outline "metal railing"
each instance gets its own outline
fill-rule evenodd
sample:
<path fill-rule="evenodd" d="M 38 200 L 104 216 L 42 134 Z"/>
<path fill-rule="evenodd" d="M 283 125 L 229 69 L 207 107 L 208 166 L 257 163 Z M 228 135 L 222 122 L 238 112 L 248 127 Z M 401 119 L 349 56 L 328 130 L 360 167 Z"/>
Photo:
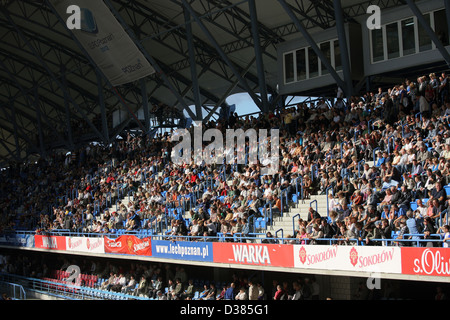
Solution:
<path fill-rule="evenodd" d="M 26 300 L 27 296 L 25 290 L 22 285 L 15 283 L 4 281 L 0 281 L 0 285 L 3 287 L 6 287 L 7 296 L 13 300 Z"/>
<path fill-rule="evenodd" d="M 48 295 L 58 298 L 68 300 L 150 300 L 149 298 L 125 293 L 99 289 L 86 286 L 67 283 L 64 281 L 49 278 L 43 279 L 25 277 L 17 275 L 5 273 L 0 273 L 0 282 L 7 283 L 23 289 L 24 296 L 26 299 L 26 291 L 35 292 L 33 293 Z"/>

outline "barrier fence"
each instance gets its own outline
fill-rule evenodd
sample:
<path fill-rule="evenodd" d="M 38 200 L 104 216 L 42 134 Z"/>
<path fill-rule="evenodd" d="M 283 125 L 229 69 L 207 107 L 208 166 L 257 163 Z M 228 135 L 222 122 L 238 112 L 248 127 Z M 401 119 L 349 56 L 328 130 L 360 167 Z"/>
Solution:
<path fill-rule="evenodd" d="M 212 237 L 170 237 L 161 235 L 141 237 L 131 234 L 124 234 L 114 237 L 102 235 L 71 236 L 67 235 L 27 235 L 35 241 L 20 242 L 10 236 L 10 243 L 5 243 L 5 237 L 0 237 L 0 245 L 12 245 L 23 244 L 41 250 L 53 250 L 101 255 L 121 254 L 180 261 L 197 261 L 217 264 L 252 265 L 256 266 L 341 271 L 392 273 L 422 276 L 437 276 L 448 277 L 450 273 L 450 249 L 442 247 L 443 242 L 438 234 L 435 240 L 419 238 L 415 239 L 373 239 L 369 245 L 355 239 L 323 239 L 268 238 L 246 237 L 241 235 Z M 404 238 L 414 237 L 418 235 L 404 235 Z"/>

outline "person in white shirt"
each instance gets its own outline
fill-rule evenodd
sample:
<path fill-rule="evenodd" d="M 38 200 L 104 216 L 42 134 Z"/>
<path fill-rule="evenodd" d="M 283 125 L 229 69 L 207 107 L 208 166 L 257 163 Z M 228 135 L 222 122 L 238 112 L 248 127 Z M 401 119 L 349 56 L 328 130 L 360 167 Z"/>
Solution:
<path fill-rule="evenodd" d="M 128 284 L 127 284 L 123 286 L 121 291 L 124 293 L 128 293 L 132 291 L 132 290 L 136 288 L 136 282 L 134 277 L 132 276 L 130 276 L 130 280 L 129 280 Z"/>
<path fill-rule="evenodd" d="M 245 288 L 242 287 L 238 293 L 235 297 L 235 300 L 248 300 L 248 296 L 246 292 Z"/>
<path fill-rule="evenodd" d="M 298 282 L 294 282 L 293 284 L 293 288 L 295 291 L 291 298 L 291 300 L 301 300 L 302 296 L 302 293 L 301 286 Z"/>
<path fill-rule="evenodd" d="M 251 280 L 249 280 L 248 283 L 249 284 L 248 295 L 249 300 L 258 300 L 258 288 L 256 284 Z"/>

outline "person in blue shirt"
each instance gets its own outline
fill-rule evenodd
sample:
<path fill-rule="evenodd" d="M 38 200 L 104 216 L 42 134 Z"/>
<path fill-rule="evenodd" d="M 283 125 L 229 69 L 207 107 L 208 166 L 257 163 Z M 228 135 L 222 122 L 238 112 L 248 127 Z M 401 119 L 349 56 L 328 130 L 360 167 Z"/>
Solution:
<path fill-rule="evenodd" d="M 235 283 L 232 282 L 226 291 L 224 296 L 224 300 L 234 300 L 235 298 Z"/>
<path fill-rule="evenodd" d="M 408 227 L 408 232 L 409 234 L 413 234 L 414 235 L 409 237 L 411 238 L 409 239 L 416 240 L 420 239 L 420 236 L 418 234 L 420 233 L 419 228 L 419 224 L 415 217 L 413 212 L 412 210 L 408 210 L 406 214 L 407 218 L 406 223 L 407 229 Z M 417 244 L 413 242 L 412 241 L 412 246 L 416 246 Z"/>

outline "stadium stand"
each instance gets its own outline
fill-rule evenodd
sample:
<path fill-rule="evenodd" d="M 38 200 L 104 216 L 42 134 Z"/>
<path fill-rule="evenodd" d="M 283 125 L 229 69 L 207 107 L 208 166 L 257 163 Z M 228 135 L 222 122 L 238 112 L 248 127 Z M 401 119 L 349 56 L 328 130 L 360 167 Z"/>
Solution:
<path fill-rule="evenodd" d="M 450 130 L 449 126 L 450 104 L 434 91 L 428 78 L 425 93 L 410 85 L 396 84 L 385 92 L 353 98 L 348 104 L 331 106 L 334 101 L 319 100 L 315 103 L 303 103 L 267 113 L 208 123 L 203 129 L 220 128 L 225 135 L 225 129 L 280 128 L 280 170 L 275 175 L 261 176 L 261 165 L 174 165 L 170 156 L 174 143 L 168 134 L 152 137 L 128 135 L 127 139 L 109 147 L 90 146 L 69 156 L 55 155 L 50 161 L 10 168 L 2 171 L 1 232 L 34 230 L 39 233 L 106 235 L 134 234 L 140 237 L 159 235 L 195 240 L 207 237 L 212 241 L 266 241 L 266 233 L 282 220 L 291 223 L 278 231 L 294 234 L 279 242 L 298 243 L 301 232 L 297 227 L 305 228 L 309 239 L 324 238 L 320 242 L 344 243 L 356 238 L 362 243 L 373 244 L 368 238 L 390 240 L 406 225 L 408 210 L 413 212 L 423 240 L 423 221 L 426 216 L 432 217 L 432 238 L 441 239 L 443 226 L 447 224 L 450 157 Z M 421 107 L 419 98 L 423 93 L 428 108 Z M 416 199 L 421 199 L 426 209 L 416 207 Z M 327 203 L 326 209 L 318 209 L 318 201 Z M 288 214 L 297 212 L 297 222 Z M 403 239 L 414 238 L 406 232 Z M 306 206 L 296 211 L 306 201 Z"/>

